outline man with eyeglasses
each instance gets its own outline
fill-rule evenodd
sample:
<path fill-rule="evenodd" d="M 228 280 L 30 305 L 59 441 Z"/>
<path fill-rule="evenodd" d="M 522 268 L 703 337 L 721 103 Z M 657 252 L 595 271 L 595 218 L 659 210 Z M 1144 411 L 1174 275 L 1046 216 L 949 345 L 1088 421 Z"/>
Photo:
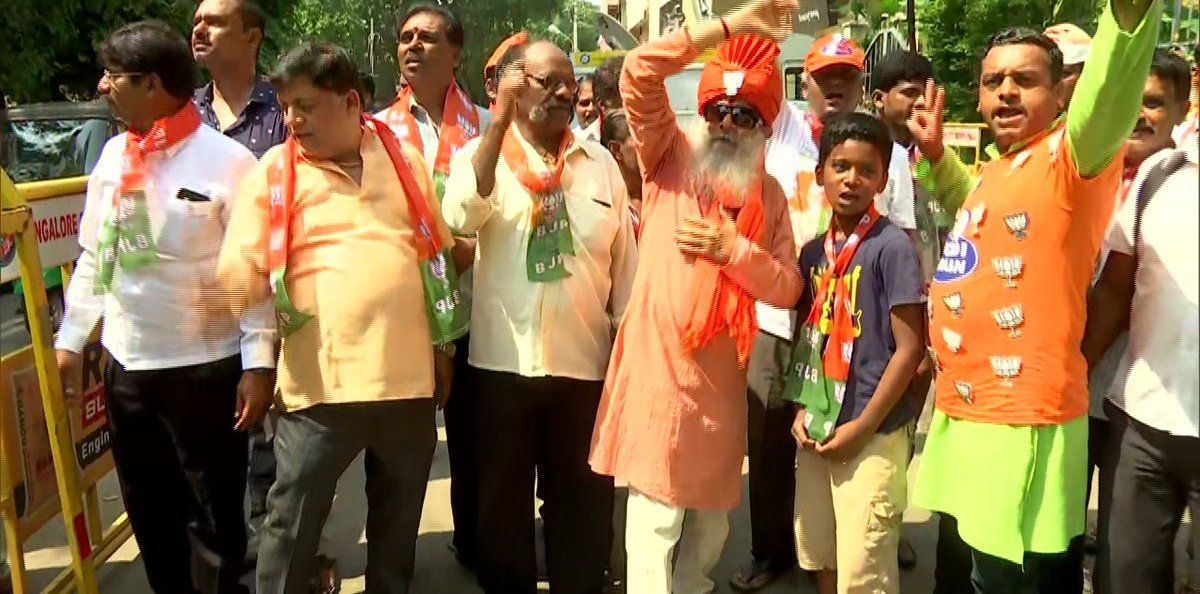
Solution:
<path fill-rule="evenodd" d="M 794 0 L 755 0 L 722 19 L 710 20 L 641 46 L 627 55 L 620 85 L 628 124 L 644 174 L 641 258 L 628 313 L 618 335 L 593 438 L 591 468 L 630 484 L 626 527 L 627 589 L 640 594 L 712 591 L 708 575 L 719 559 L 728 530 L 727 513 L 738 504 L 746 431 L 747 364 L 758 329 L 754 304 L 759 299 L 781 308 L 795 305 L 803 285 L 796 268 L 796 252 L 784 192 L 763 167 L 764 149 L 783 100 L 777 41 L 789 33 Z M 700 117 L 689 131 L 680 129 L 670 106 L 665 80 L 691 63 L 703 51 L 716 47 L 716 55 L 703 70 L 697 100 Z"/>
<path fill-rule="evenodd" d="M 250 150 L 203 124 L 192 99 L 195 65 L 186 41 L 163 22 L 143 21 L 120 28 L 101 42 L 98 58 L 105 70 L 97 89 L 129 130 L 109 141 L 88 181 L 87 200 L 80 228 L 81 254 L 68 289 L 66 314 L 55 346 L 67 396 L 79 393 L 82 348 L 101 316 L 104 320 L 101 342 L 112 358 L 104 377 L 114 456 L 124 500 L 151 588 L 157 592 L 247 592 L 239 582 L 247 544 L 243 508 L 247 471 L 247 431 L 259 424 L 270 405 L 270 391 L 240 391 L 241 386 L 274 374 L 276 331 L 270 307 L 260 307 L 243 316 L 205 324 L 195 302 L 205 297 L 196 290 L 214 278 L 221 244 L 236 202 L 236 186 L 256 162 Z M 203 338 L 179 328 L 206 328 Z"/>
<path fill-rule="evenodd" d="M 448 224 L 459 233 L 478 233 L 471 339 L 470 363 L 478 388 L 478 442 L 487 450 L 479 455 L 480 501 L 478 534 L 479 582 L 488 593 L 536 593 L 534 522 L 531 513 L 535 471 L 542 498 L 549 580 L 553 591 L 601 593 L 604 587 L 612 540 L 613 482 L 588 468 L 587 455 L 614 335 L 626 309 L 638 260 L 625 186 L 617 164 L 598 142 L 580 139 L 569 129 L 577 84 L 569 57 L 549 41 L 537 41 L 508 52 L 521 52 L 503 71 L 497 94 L 494 125 L 454 158 L 442 208 Z"/>

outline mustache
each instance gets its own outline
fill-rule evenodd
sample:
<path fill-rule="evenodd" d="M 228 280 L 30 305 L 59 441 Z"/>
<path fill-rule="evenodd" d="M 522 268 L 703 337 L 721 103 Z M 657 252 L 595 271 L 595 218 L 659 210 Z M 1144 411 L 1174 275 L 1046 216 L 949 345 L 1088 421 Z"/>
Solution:
<path fill-rule="evenodd" d="M 573 105 L 569 102 L 555 98 L 551 98 L 531 108 L 530 113 L 530 119 L 535 122 L 541 123 L 549 119 L 550 115 L 554 112 L 569 112 L 573 109 Z"/>

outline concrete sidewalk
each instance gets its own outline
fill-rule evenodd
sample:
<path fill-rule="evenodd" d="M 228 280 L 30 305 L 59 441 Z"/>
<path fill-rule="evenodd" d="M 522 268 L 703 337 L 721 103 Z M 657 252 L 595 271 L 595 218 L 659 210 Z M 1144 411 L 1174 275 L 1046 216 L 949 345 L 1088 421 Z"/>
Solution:
<path fill-rule="evenodd" d="M 418 541 L 416 574 L 412 591 L 423 594 L 467 594 L 481 592 L 471 575 L 459 566 L 448 549 L 453 530 L 449 506 L 448 460 L 443 431 L 439 426 L 439 443 L 434 456 Z M 330 551 L 338 560 L 345 594 L 363 592 L 366 546 L 363 531 L 366 510 L 362 474 L 360 469 L 357 473 L 348 472 L 339 486 L 339 498 L 329 520 Z M 936 520 L 925 509 L 908 508 L 904 518 L 904 533 L 918 552 L 919 562 L 914 570 L 902 573 L 901 588 L 904 593 L 924 594 L 932 591 L 934 554 L 937 534 Z M 68 557 L 61 521 L 55 520 L 29 543 L 26 561 L 38 589 L 49 582 L 67 563 Z M 117 594 L 150 593 L 140 561 L 136 545 L 131 538 L 98 573 L 101 592 Z M 749 513 L 744 496 L 742 504 L 730 517 L 731 530 L 722 558 L 713 575 L 717 592 L 732 592 L 728 584 L 731 575 L 749 561 L 750 540 Z M 120 513 L 121 505 L 115 475 L 111 474 L 101 483 L 102 511 L 106 525 Z M 761 591 L 765 594 L 794 593 L 816 593 L 812 581 L 796 572 Z M 910 485 L 915 476 L 916 462 L 909 472 Z M 1183 553 L 1181 545 L 1177 557 L 1182 567 Z"/>

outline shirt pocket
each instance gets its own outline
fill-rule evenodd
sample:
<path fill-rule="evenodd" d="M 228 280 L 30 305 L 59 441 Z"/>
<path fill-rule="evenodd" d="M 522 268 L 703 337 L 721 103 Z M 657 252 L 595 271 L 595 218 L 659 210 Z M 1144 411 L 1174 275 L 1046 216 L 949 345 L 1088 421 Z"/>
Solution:
<path fill-rule="evenodd" d="M 197 184 L 185 184 L 179 187 L 171 188 L 164 201 L 162 226 L 157 240 L 159 253 L 184 261 L 200 261 L 218 257 L 224 233 L 224 227 L 221 217 L 225 191 L 216 184 Z M 210 199 L 206 201 L 185 199 L 180 197 L 181 188 Z"/>
<path fill-rule="evenodd" d="M 611 189 L 605 180 L 577 180 L 568 194 L 568 213 L 573 239 L 577 245 L 582 245 L 587 252 L 594 254 L 607 253 L 615 239 L 621 223 L 621 215 L 612 195 Z"/>

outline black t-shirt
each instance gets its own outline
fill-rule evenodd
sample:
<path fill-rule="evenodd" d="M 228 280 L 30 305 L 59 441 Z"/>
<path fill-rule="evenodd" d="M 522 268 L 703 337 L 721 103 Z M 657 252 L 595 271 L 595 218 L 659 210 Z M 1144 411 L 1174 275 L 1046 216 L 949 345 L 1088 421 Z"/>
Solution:
<path fill-rule="evenodd" d="M 863 413 L 896 349 L 891 327 L 890 312 L 896 306 L 925 303 L 925 287 L 918 256 L 906 233 L 882 217 L 867 234 L 858 248 L 846 273 L 849 278 L 858 266 L 862 269 L 857 284 L 857 312 L 861 317 L 862 334 L 855 340 L 845 398 L 837 423 L 838 426 L 858 418 Z M 799 259 L 800 273 L 804 277 L 806 288 L 798 305 L 796 336 L 800 335 L 799 328 L 804 322 L 815 298 L 815 279 L 825 265 L 823 234 L 803 246 Z M 909 395 L 901 398 L 880 426 L 877 432 L 888 433 L 920 415 L 923 395 Z"/>

